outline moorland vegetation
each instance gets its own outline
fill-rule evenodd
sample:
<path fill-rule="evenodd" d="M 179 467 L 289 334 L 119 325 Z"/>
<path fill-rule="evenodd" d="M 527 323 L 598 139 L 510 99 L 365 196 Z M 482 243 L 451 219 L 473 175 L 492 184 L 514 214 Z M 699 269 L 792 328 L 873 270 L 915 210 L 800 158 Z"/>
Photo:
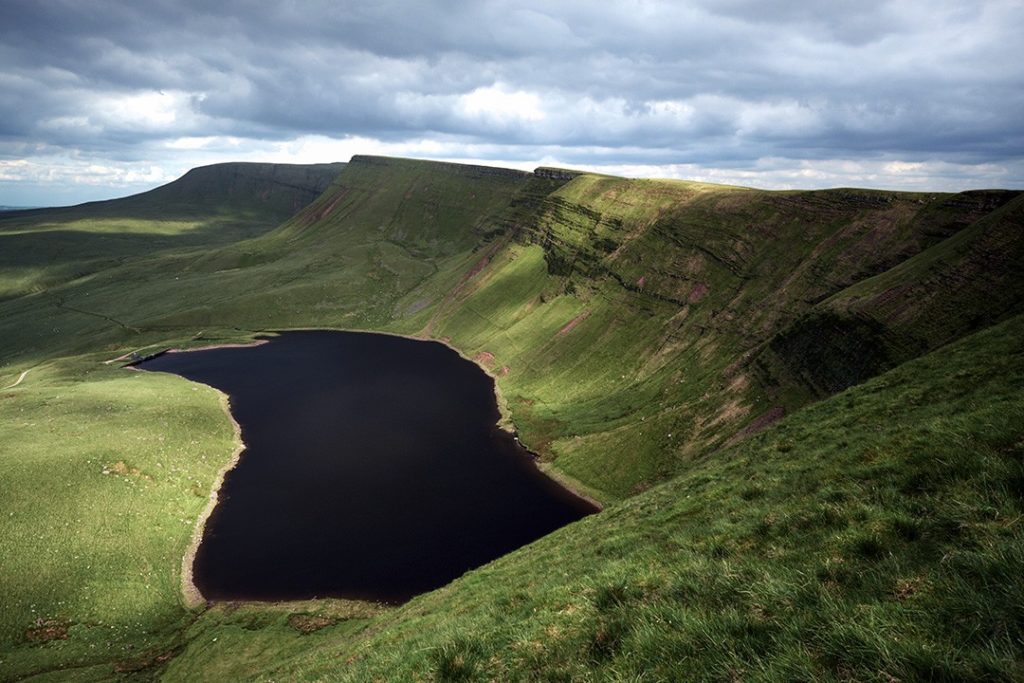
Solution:
<path fill-rule="evenodd" d="M 534 173 L 380 157 L 354 157 L 348 164 L 307 167 L 227 164 L 196 169 L 174 183 L 136 197 L 76 207 L 0 214 L 0 537 L 0 680 L 1014 680 L 1024 675 L 1024 363 L 1024 195 L 1017 191 L 910 193 L 852 189 L 776 192 L 669 180 L 636 180 L 545 168 Z M 261 332 L 293 328 L 366 329 L 444 340 L 495 376 L 505 419 L 553 477 L 605 504 L 606 509 L 398 608 L 345 600 L 190 606 L 182 594 L 181 561 L 215 481 L 238 444 L 220 395 L 177 377 L 124 371 L 114 359 L 163 349 L 248 341 Z"/>

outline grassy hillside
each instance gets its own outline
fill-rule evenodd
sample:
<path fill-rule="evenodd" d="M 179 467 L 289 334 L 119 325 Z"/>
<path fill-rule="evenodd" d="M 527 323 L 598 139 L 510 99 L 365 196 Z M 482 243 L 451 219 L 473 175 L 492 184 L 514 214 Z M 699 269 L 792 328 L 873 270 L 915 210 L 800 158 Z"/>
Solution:
<path fill-rule="evenodd" d="M 127 200 L 0 218 L 0 291 L 0 482 L 0 537 L 5 539 L 0 581 L 0 680 L 49 673 L 52 680 L 166 676 L 171 679 L 390 677 L 531 679 L 714 678 L 1013 677 L 1021 617 L 997 597 L 1017 588 L 1005 571 L 1019 555 L 1019 385 L 1023 196 L 1010 191 L 922 194 L 853 190 L 771 192 L 676 181 L 632 180 L 552 170 L 535 172 L 357 156 L 346 167 L 292 168 L 248 176 L 248 166 L 198 169 L 171 185 Z M 218 395 L 176 378 L 129 372 L 100 362 L 128 352 L 247 339 L 258 331 L 293 327 L 373 329 L 444 339 L 495 374 L 509 421 L 554 475 L 611 505 L 599 516 L 554 535 L 397 610 L 337 601 L 189 610 L 179 594 L 180 559 L 215 478 L 236 445 Z M 979 627 L 961 650 L 950 653 L 950 616 L 973 609 L 999 627 Z M 30 243 L 62 250 L 59 259 L 34 261 Z M 893 372 L 810 408 L 806 406 L 893 368 Z M 963 566 L 936 560 L 964 555 Z"/>
<path fill-rule="evenodd" d="M 492 360 L 524 439 L 560 469 L 607 500 L 627 496 L 681 470 L 691 459 L 761 428 L 781 416 L 853 382 L 835 383 L 819 389 L 802 378 L 813 354 L 798 348 L 773 365 L 764 361 L 766 345 L 774 345 L 818 303 L 917 255 L 932 260 L 941 249 L 953 270 L 978 257 L 936 241 L 936 235 L 967 225 L 986 242 L 1004 241 L 1010 250 L 999 268 L 975 290 L 1002 289 L 1001 300 L 963 293 L 961 311 L 988 324 L 1020 309 L 1022 286 L 1012 249 L 1019 249 L 1022 206 L 1014 193 L 928 195 L 847 190 L 777 193 L 690 183 L 579 176 L 543 200 L 535 220 L 456 290 L 447 293 L 457 301 L 439 314 L 432 307 L 394 325 L 451 338 L 458 347 Z M 928 340 L 901 352 L 904 361 L 974 329 L 942 315 L 932 317 Z M 878 363 L 857 373 L 858 382 L 895 364 Z M 412 291 L 402 302 L 430 300 L 428 288 Z M 878 308 L 879 328 L 889 324 Z"/>
<path fill-rule="evenodd" d="M 876 276 L 864 279 L 815 306 L 791 326 L 773 338 L 758 363 L 762 369 L 781 363 L 783 371 L 819 396 L 847 387 L 886 369 L 1021 311 L 1024 300 L 1024 196 L 1019 196 L 948 239 Z"/>

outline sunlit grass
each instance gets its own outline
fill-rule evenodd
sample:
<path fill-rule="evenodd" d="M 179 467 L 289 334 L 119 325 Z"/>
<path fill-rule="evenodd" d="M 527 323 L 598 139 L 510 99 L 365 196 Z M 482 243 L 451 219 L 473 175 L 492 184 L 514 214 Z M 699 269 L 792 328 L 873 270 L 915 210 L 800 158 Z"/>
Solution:
<path fill-rule="evenodd" d="M 181 609 L 180 563 L 200 510 L 204 507 L 213 478 L 233 449 L 232 433 L 213 390 L 167 376 L 128 372 L 99 364 L 97 357 L 33 369 L 19 386 L 0 394 L 0 459 L 4 464 L 4 493 L 0 507 L 0 536 L 3 540 L 3 609 L 0 615 L 0 640 L 19 646 L 0 655 L 4 671 L 27 673 L 50 664 L 55 657 L 75 665 L 133 657 L 172 640 L 187 616 Z M 31 628 L 48 621 L 67 627 L 69 639 L 42 645 L 32 642 Z"/>

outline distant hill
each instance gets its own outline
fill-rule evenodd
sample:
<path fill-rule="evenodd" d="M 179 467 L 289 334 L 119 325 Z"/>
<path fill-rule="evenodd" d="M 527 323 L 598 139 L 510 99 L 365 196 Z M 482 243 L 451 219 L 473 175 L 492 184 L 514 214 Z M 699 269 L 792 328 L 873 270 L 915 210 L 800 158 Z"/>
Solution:
<path fill-rule="evenodd" d="M 197 169 L 165 187 L 122 200 L 0 217 L 0 381 L 0 537 L 5 541 L 0 622 L 0 676 L 196 680 L 1011 680 L 1023 678 L 1024 442 L 1024 194 L 1014 189 L 927 194 L 853 189 L 775 192 L 674 180 L 631 179 L 543 168 L 535 172 L 359 155 L 343 167 L 276 167 L 229 164 Z M 183 607 L 179 564 L 213 483 L 237 444 L 216 393 L 174 377 L 125 372 L 103 362 L 133 352 L 249 340 L 263 331 L 290 328 L 370 329 L 443 340 L 496 376 L 505 426 L 514 429 L 551 475 L 605 503 L 606 509 L 399 608 L 349 601 Z"/>
<path fill-rule="evenodd" d="M 2 218 L 63 219 L 105 216 L 162 217 L 194 216 L 215 208 L 238 207 L 249 211 L 258 208 L 274 215 L 278 221 L 297 211 L 317 197 L 344 167 L 344 163 L 302 165 L 266 163 L 228 162 L 194 168 L 178 179 L 148 191 L 122 198 L 84 203 L 75 206 L 32 209 L 15 209 L 20 215 Z"/>
<path fill-rule="evenodd" d="M 122 198 L 72 206 L 11 211 L 0 214 L 0 299 L 40 290 L 135 257 L 151 256 L 162 251 L 226 245 L 264 233 L 309 204 L 333 181 L 345 164 L 298 165 L 250 163 L 226 163 L 194 168 L 175 181 L 146 192 Z"/>

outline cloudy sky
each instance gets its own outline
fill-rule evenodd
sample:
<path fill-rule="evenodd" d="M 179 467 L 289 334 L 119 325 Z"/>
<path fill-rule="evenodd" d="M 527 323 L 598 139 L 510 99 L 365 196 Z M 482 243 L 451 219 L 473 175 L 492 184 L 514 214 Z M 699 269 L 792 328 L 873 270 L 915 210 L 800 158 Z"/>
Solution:
<path fill-rule="evenodd" d="M 231 160 L 310 162 L 344 160 L 358 152 L 490 163 L 525 168 L 554 164 L 634 176 L 680 177 L 769 188 L 859 186 L 946 190 L 976 187 L 1024 187 L 1024 2 L 1020 0 L 701 0 L 654 1 L 532 0 L 305 1 L 185 0 L 0 0 L 0 205 L 45 205 L 124 195 L 167 182 L 194 165 Z"/>

